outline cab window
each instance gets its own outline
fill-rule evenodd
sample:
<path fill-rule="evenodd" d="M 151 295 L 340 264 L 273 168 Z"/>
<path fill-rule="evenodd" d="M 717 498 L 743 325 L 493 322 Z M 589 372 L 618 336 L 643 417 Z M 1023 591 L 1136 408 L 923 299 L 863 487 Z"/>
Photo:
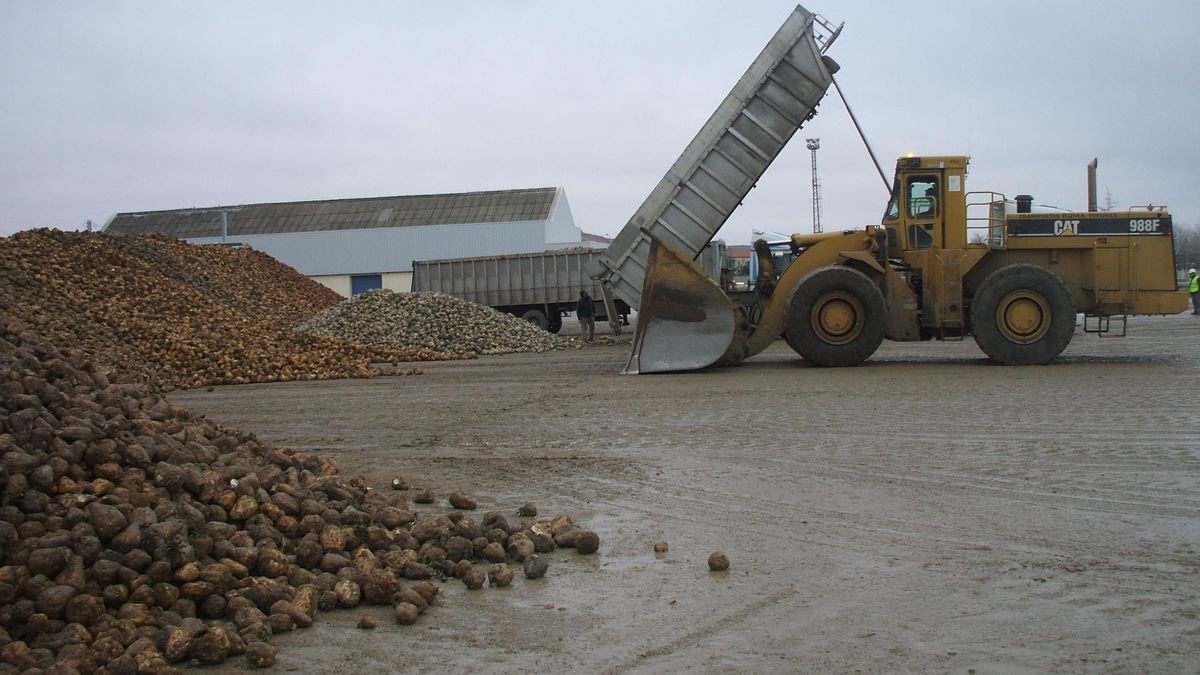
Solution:
<path fill-rule="evenodd" d="M 892 195 L 885 213 L 883 220 L 888 221 L 897 219 L 899 216 L 899 204 L 900 196 L 899 183 L 897 182 L 893 184 Z"/>
<path fill-rule="evenodd" d="M 907 179 L 908 210 L 908 217 L 915 219 L 925 219 L 936 218 L 938 211 L 938 202 L 937 179 L 933 176 L 915 176 Z"/>
<path fill-rule="evenodd" d="M 933 223 L 920 221 L 933 221 L 938 215 L 939 204 L 938 181 L 937 176 L 911 176 L 906 179 L 905 190 L 907 212 L 910 222 L 907 229 L 909 246 L 916 249 L 929 248 L 933 246 L 934 240 L 932 232 Z"/>

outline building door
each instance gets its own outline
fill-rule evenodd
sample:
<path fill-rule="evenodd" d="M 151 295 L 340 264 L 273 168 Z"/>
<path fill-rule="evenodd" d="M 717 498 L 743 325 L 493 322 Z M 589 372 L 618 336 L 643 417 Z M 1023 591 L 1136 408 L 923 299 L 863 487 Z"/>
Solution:
<path fill-rule="evenodd" d="M 371 274 L 367 275 L 351 275 L 351 297 L 357 296 L 368 291 L 382 288 L 382 275 L 378 274 Z"/>

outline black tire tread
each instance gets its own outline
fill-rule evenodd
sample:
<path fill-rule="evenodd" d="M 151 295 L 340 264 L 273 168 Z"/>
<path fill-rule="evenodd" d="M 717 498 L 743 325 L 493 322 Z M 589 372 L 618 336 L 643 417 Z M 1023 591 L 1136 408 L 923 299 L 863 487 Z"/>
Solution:
<path fill-rule="evenodd" d="M 1046 269 L 1029 264 L 1019 263 L 1005 266 L 991 273 L 982 283 L 972 302 L 970 311 L 972 334 L 978 346 L 992 360 L 1005 365 L 1040 365 L 1048 363 L 1058 356 L 1070 342 L 1075 328 L 1075 311 L 1069 290 L 1059 277 Z M 1007 294 L 1020 289 L 1034 290 L 1045 298 L 1050 307 L 1051 325 L 1046 334 L 1038 341 L 1028 344 L 1013 343 L 1002 334 L 996 322 L 996 312 L 1001 301 Z"/>
<path fill-rule="evenodd" d="M 544 310 L 540 308 L 528 308 L 521 314 L 520 318 L 536 325 L 544 330 L 549 330 L 550 321 Z"/>
<path fill-rule="evenodd" d="M 882 294 L 874 282 L 862 272 L 842 265 L 829 265 L 812 270 L 799 281 L 789 294 L 784 320 L 784 338 L 792 349 L 805 359 L 817 365 L 829 367 L 845 367 L 858 365 L 874 354 L 883 340 L 886 327 L 886 305 Z M 844 345 L 831 345 L 820 339 L 812 329 L 810 318 L 812 306 L 822 295 L 835 290 L 852 292 L 863 306 L 865 323 L 861 332 L 853 341 Z"/>

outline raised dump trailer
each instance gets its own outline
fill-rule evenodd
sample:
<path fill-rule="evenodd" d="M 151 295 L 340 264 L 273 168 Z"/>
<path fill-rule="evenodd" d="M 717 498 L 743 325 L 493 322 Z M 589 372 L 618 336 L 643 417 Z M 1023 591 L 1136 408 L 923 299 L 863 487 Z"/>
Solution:
<path fill-rule="evenodd" d="M 636 309 L 640 308 L 652 240 L 657 240 L 677 253 L 695 260 L 803 123 L 810 119 L 831 84 L 838 65 L 823 55 L 841 30 L 798 5 L 594 266 L 592 275 L 601 281 L 607 299 L 614 297 Z M 682 288 L 675 304 L 689 311 L 725 316 L 726 297 L 719 293 L 705 295 L 707 288 Z M 685 352 L 707 352 L 699 342 L 704 337 L 689 334 Z M 725 349 L 713 343 L 711 349 Z"/>
<path fill-rule="evenodd" d="M 523 254 L 422 261 L 413 261 L 412 291 L 437 291 L 490 307 L 525 319 L 555 333 L 561 329 L 563 316 L 575 312 L 580 290 L 587 290 L 596 302 L 596 320 L 607 321 L 610 315 L 621 319 L 609 322 L 615 333 L 619 333 L 620 325 L 627 324 L 631 306 L 619 299 L 607 306 L 601 301 L 600 283 L 590 277 L 588 270 L 602 253 L 601 249 L 576 248 Z M 727 272 L 727 255 L 724 242 L 713 242 L 700 258 L 700 263 L 714 281 L 723 282 L 722 272 Z"/>
<path fill-rule="evenodd" d="M 839 66 L 822 54 L 832 44 L 840 30 L 798 5 L 601 257 L 594 273 L 616 296 L 636 309 L 640 304 L 652 236 L 695 259 L 731 215 L 800 126 L 814 115 L 816 108 L 828 89 Z"/>

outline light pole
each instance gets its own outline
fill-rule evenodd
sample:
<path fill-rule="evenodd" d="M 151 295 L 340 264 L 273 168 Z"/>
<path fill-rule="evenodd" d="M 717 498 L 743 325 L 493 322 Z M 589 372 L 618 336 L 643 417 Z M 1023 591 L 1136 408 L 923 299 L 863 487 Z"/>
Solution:
<path fill-rule="evenodd" d="M 812 224 L 814 233 L 818 233 L 822 232 L 821 218 L 821 206 L 820 189 L 817 168 L 817 151 L 820 147 L 819 142 L 819 138 L 807 138 L 807 147 L 811 152 L 812 185 L 813 197 L 812 205 L 813 213 L 813 219 Z"/>

